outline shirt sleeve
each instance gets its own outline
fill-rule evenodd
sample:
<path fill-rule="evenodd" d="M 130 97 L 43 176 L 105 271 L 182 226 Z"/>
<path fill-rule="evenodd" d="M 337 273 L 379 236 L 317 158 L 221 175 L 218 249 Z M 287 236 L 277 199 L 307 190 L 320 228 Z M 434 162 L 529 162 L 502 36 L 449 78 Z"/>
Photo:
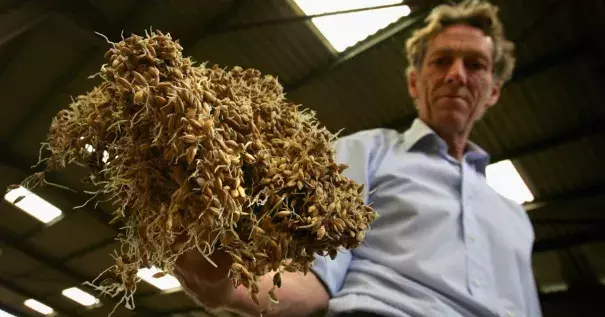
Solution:
<path fill-rule="evenodd" d="M 529 293 L 527 307 L 528 311 L 527 312 L 527 316 L 532 316 L 541 317 L 542 313 L 539 298 L 538 293 L 536 289 L 536 285 L 535 280 L 532 273 L 532 278 L 530 282 L 529 283 Z"/>
<path fill-rule="evenodd" d="M 315 261 L 311 270 L 318 278 L 321 281 L 331 297 L 333 297 L 341 288 L 343 283 L 350 263 L 351 263 L 352 257 L 351 251 L 342 248 L 333 261 L 329 256 L 321 256 L 315 253 Z"/>
<path fill-rule="evenodd" d="M 335 161 L 339 164 L 345 164 L 350 166 L 342 172 L 347 177 L 358 183 L 364 185 L 364 199 L 367 204 L 371 186 L 370 177 L 375 163 L 374 157 L 381 145 L 384 134 L 382 130 L 369 130 L 341 138 L 334 143 L 335 155 Z M 341 248 L 334 260 L 327 256 L 315 255 L 315 260 L 312 270 L 326 288 L 331 297 L 335 296 L 341 288 L 343 284 L 350 264 L 354 256 L 351 251 Z"/>
<path fill-rule="evenodd" d="M 531 316 L 542 317 L 541 303 L 540 305 L 539 295 L 537 290 L 535 276 L 530 265 L 529 272 L 530 277 L 526 280 L 528 285 L 526 287 L 527 293 L 526 297 L 528 298 L 526 306 L 527 316 Z M 532 259 L 530 254 L 530 264 Z"/>

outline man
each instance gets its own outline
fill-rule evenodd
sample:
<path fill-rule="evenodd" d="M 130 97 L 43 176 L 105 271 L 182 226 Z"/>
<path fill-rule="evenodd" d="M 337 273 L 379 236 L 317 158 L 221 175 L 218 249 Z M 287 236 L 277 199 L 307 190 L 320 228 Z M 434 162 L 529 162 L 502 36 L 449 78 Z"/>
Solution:
<path fill-rule="evenodd" d="M 360 132 L 340 139 L 336 145 L 337 160 L 350 165 L 347 176 L 366 186 L 366 198 L 381 216 L 372 226 L 363 245 L 354 250 L 341 253 L 333 260 L 318 257 L 311 274 L 306 277 L 292 273 L 284 275 L 282 286 L 277 292 L 281 303 L 270 305 L 268 316 L 309 316 L 321 311 L 337 316 L 541 316 L 531 265 L 531 253 L 534 236 L 531 224 L 522 207 L 500 196 L 486 184 L 484 173 L 489 157 L 484 151 L 468 140 L 473 124 L 498 101 L 502 85 L 510 78 L 514 65 L 513 44 L 505 40 L 496 7 L 487 3 L 469 0 L 457 5 L 436 7 L 427 19 L 427 25 L 412 36 L 406 45 L 410 67 L 408 71 L 408 89 L 415 102 L 419 117 L 406 133 L 380 129 Z M 257 316 L 260 310 L 247 296 L 243 288 L 233 289 L 225 277 L 230 260 L 224 253 L 214 256 L 220 267 L 214 270 L 199 254 L 190 251 L 179 259 L 175 273 L 192 296 L 208 307 L 228 307 Z M 264 295 L 271 286 L 271 276 L 266 276 L 261 285 L 261 306 L 266 308 L 270 300 Z"/>

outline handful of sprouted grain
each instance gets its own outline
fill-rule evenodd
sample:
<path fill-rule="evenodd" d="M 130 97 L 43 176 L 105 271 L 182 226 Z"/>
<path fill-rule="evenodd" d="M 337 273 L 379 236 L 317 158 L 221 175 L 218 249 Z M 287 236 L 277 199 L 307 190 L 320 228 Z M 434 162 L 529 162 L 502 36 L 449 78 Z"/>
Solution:
<path fill-rule="evenodd" d="M 86 94 L 77 97 L 68 109 L 61 110 L 52 123 L 46 145 L 52 154 L 45 159 L 47 171 L 59 170 L 73 163 L 89 166 L 91 179 L 98 189 L 95 194 L 110 198 L 116 207 L 114 220 L 126 224 L 120 237 L 122 254 L 116 257 L 116 265 L 109 269 L 112 278 L 95 287 L 111 297 L 121 295 L 127 306 L 132 309 L 138 268 L 156 266 L 170 273 L 178 256 L 194 247 L 207 257 L 219 248 L 234 257 L 229 276 L 236 287 L 242 284 L 250 290 L 250 296 L 257 302 L 259 277 L 274 271 L 274 287 L 280 287 L 282 270 L 307 273 L 316 253 L 336 257 L 338 247 L 355 248 L 363 240 L 366 229 L 375 217 L 375 212 L 363 202 L 362 187 L 341 174 L 345 166 L 334 163 L 332 144 L 335 136 L 318 124 L 312 111 L 302 110 L 284 97 L 283 88 L 273 76 L 262 76 L 258 70 L 237 67 L 227 70 L 217 67 L 195 66 L 191 59 L 182 56 L 182 47 L 167 34 L 156 31 L 143 37 L 134 35 L 112 45 L 105 56 L 107 60 L 98 74 L 103 82 Z M 187 236 L 187 241 L 175 243 L 176 237 Z M 39 173 L 32 181 L 41 184 Z M 270 295 L 274 302 L 278 300 L 271 289 Z M 85 146 L 92 146 L 94 150 L 91 154 Z"/>

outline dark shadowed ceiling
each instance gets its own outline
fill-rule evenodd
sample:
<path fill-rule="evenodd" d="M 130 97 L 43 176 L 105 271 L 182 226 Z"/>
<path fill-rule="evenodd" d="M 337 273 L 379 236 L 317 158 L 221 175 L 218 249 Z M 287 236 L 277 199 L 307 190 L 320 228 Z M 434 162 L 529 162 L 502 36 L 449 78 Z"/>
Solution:
<path fill-rule="evenodd" d="M 403 44 L 412 27 L 419 25 L 429 9 L 441 1 L 407 1 L 413 13 L 340 54 L 336 52 L 290 0 L 84 0 L 40 1 L 0 0 L 0 186 L 17 183 L 34 171 L 29 168 L 37 162 L 40 143 L 44 141 L 53 115 L 70 103 L 70 97 L 84 93 L 98 82 L 86 78 L 99 70 L 108 44 L 95 31 L 117 42 L 121 33 L 142 33 L 151 27 L 171 33 L 196 61 L 256 68 L 277 76 L 291 99 L 315 110 L 322 122 L 334 131 L 344 129 L 344 134 L 377 127 L 404 130 L 414 117 L 415 111 L 406 89 Z M 504 87 L 501 100 L 476 127 L 472 139 L 490 152 L 494 161 L 511 159 L 536 198 L 525 206 L 536 230 L 534 265 L 546 316 L 590 315 L 578 303 L 597 304 L 592 298 L 604 298 L 605 253 L 605 105 L 603 101 L 605 82 L 605 0 L 497 0 L 509 37 L 517 43 L 518 66 L 511 82 Z M 19 316 L 38 316 L 22 305 L 25 299 L 34 298 L 55 308 L 60 316 L 106 316 L 116 303 L 106 298 L 101 308 L 85 309 L 61 296 L 61 290 L 90 280 L 114 262 L 109 255 L 118 246 L 114 241 L 118 227 L 107 225 L 109 207 L 72 209 L 88 200 L 87 196 L 53 188 L 45 188 L 35 192 L 64 211 L 64 218 L 51 225 L 44 225 L 4 200 L 0 206 L 0 309 Z M 165 294 L 141 282 L 135 312 L 119 309 L 115 316 L 207 316 L 181 292 Z M 78 189 L 83 170 L 72 169 L 52 176 L 56 182 Z"/>

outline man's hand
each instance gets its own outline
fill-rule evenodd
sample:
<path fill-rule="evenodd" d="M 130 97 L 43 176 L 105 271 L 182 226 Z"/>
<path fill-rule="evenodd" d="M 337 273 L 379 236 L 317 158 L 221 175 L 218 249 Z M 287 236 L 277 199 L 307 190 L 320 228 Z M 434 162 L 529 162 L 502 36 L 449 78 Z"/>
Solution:
<path fill-rule="evenodd" d="M 186 252 L 177 259 L 174 271 L 174 275 L 178 279 L 186 293 L 207 308 L 214 308 L 229 305 L 232 299 L 234 290 L 231 280 L 228 277 L 228 272 L 233 261 L 230 255 L 222 251 L 216 250 L 209 259 L 218 266 L 214 266 L 195 248 Z"/>
<path fill-rule="evenodd" d="M 250 316 L 259 316 L 261 311 L 268 309 L 266 316 L 291 316 L 295 317 L 310 316 L 316 313 L 327 309 L 329 297 L 326 290 L 313 273 L 309 273 L 306 277 L 299 273 L 292 273 L 286 272 L 282 273 L 282 287 L 276 290 L 279 304 L 269 305 L 270 301 L 268 294 L 269 290 L 273 288 L 273 272 L 261 277 L 258 297 L 260 305 L 253 302 L 248 294 L 248 290 L 241 286 L 235 289 L 228 275 L 229 270 L 233 261 L 231 256 L 223 251 L 217 250 L 210 256 L 210 260 L 215 263 L 216 267 L 207 260 L 198 250 L 194 248 L 180 256 L 176 262 L 174 274 L 181 284 L 186 293 L 201 305 L 209 309 L 223 308 L 227 310 L 236 311 L 240 314 Z"/>

